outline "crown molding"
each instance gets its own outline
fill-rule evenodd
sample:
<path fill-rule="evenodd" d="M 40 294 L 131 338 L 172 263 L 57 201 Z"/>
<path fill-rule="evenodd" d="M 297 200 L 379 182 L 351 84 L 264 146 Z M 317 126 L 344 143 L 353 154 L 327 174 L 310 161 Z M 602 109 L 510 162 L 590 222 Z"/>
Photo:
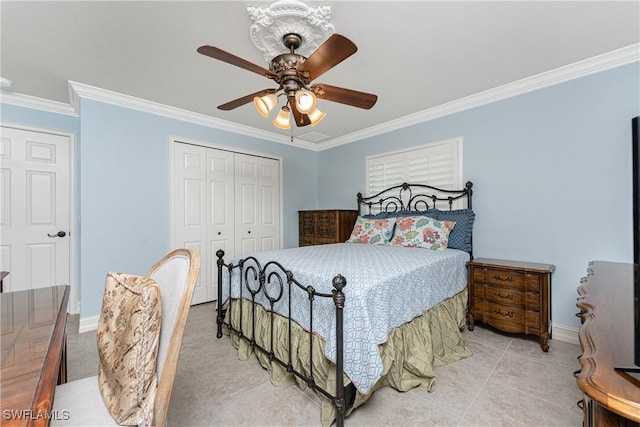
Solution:
<path fill-rule="evenodd" d="M 0 102 L 12 105 L 39 110 L 76 117 L 78 117 L 78 114 L 71 105 L 60 102 L 18 93 L 1 91 L 0 94 Z"/>
<path fill-rule="evenodd" d="M 498 101 L 557 84 L 638 61 L 640 60 L 640 44 L 634 44 L 629 46 L 529 77 L 456 100 L 406 116 L 393 120 L 356 132 L 320 143 L 320 151 L 335 147 L 403 128 Z"/>
<path fill-rule="evenodd" d="M 634 44 L 629 46 L 510 83 L 393 120 L 365 129 L 319 143 L 314 143 L 298 139 L 293 143 L 296 147 L 318 152 L 396 130 L 512 97 L 634 62 L 640 61 L 640 44 Z M 77 117 L 80 115 L 80 98 L 90 99 L 186 122 L 287 145 L 291 145 L 289 137 L 178 108 L 72 81 L 68 81 L 70 105 L 68 104 L 11 92 L 0 92 L 0 102 L 30 108 Z"/>
<path fill-rule="evenodd" d="M 220 119 L 205 115 L 143 99 L 69 80 L 69 96 L 73 107 L 78 114 L 80 113 L 80 98 L 89 99 L 139 111 L 187 122 L 207 127 L 283 144 L 291 145 L 289 137 Z M 295 146 L 318 151 L 318 145 L 298 140 Z"/>

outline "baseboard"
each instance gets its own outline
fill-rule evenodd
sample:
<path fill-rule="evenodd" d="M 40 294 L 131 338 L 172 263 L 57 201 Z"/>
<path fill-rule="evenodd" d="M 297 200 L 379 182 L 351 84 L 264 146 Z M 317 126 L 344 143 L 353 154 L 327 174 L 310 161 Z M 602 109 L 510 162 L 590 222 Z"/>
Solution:
<path fill-rule="evenodd" d="M 92 331 L 97 329 L 99 317 L 98 315 L 94 316 L 93 316 L 85 318 L 80 318 L 79 323 L 79 333 L 87 332 Z"/>
<path fill-rule="evenodd" d="M 578 329 L 562 325 L 552 324 L 552 339 L 573 344 L 579 345 L 578 334 Z"/>

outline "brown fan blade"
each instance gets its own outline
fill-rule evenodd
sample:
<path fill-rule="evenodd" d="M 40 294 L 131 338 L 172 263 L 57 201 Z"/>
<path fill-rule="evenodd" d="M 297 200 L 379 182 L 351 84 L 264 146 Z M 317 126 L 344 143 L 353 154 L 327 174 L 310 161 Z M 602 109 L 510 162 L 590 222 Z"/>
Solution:
<path fill-rule="evenodd" d="M 344 36 L 337 34 L 333 34 L 315 51 L 310 55 L 304 63 L 299 66 L 299 71 L 309 71 L 309 80 L 314 80 L 356 52 L 357 48 L 355 44 Z"/>
<path fill-rule="evenodd" d="M 318 83 L 311 87 L 317 98 L 323 99 L 348 105 L 365 109 L 369 109 L 373 107 L 377 101 L 377 95 L 356 91 L 339 87 L 329 85 L 322 83 Z"/>
<path fill-rule="evenodd" d="M 277 74 L 270 70 L 250 62 L 218 48 L 212 46 L 204 45 L 197 49 L 198 53 L 211 57 L 247 70 L 264 76 L 268 78 L 272 78 L 277 76 Z"/>
<path fill-rule="evenodd" d="M 311 124 L 311 122 L 307 114 L 300 113 L 296 105 L 295 100 L 291 99 L 290 98 L 289 107 L 295 120 L 296 125 L 299 127 L 307 126 L 307 125 Z"/>
<path fill-rule="evenodd" d="M 254 97 L 261 97 L 268 94 L 274 93 L 277 91 L 274 89 L 265 89 L 242 97 L 221 105 L 217 107 L 218 109 L 228 111 L 236 108 L 246 104 L 253 101 Z"/>

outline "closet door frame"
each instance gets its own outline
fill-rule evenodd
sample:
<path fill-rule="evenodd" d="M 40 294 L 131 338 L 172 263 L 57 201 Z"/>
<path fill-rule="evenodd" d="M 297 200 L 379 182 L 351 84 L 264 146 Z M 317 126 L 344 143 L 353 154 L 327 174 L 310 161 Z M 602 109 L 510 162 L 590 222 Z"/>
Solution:
<path fill-rule="evenodd" d="M 170 204 L 169 212 L 170 226 L 170 239 L 172 248 L 177 247 L 175 224 L 175 215 L 174 208 L 176 201 L 176 196 L 174 188 L 175 170 L 175 164 L 174 153 L 176 144 L 185 144 L 227 151 L 240 154 L 276 160 L 279 164 L 278 173 L 279 186 L 278 190 L 279 208 L 279 226 L 278 236 L 280 247 L 282 247 L 283 237 L 283 189 L 284 185 L 283 180 L 283 157 L 267 153 L 244 149 L 226 145 L 179 137 L 171 137 L 169 147 L 169 162 Z M 231 254 L 225 254 L 225 261 L 229 262 Z"/>

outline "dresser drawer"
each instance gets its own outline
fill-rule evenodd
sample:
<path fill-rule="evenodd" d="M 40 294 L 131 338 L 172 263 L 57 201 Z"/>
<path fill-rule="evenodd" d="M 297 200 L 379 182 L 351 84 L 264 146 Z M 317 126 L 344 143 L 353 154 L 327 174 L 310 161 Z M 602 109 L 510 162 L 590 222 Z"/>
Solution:
<path fill-rule="evenodd" d="M 334 238 L 330 238 L 316 237 L 314 240 L 314 244 L 317 245 L 332 244 L 336 243 L 335 239 Z"/>
<path fill-rule="evenodd" d="M 303 236 L 301 236 L 299 244 L 301 245 L 299 246 L 310 246 L 315 244 L 313 236 L 307 235 Z"/>
<path fill-rule="evenodd" d="M 327 222 L 322 222 L 318 224 L 318 231 L 317 235 L 324 238 L 335 238 L 336 232 L 335 222 L 331 218 L 325 221 Z"/>

